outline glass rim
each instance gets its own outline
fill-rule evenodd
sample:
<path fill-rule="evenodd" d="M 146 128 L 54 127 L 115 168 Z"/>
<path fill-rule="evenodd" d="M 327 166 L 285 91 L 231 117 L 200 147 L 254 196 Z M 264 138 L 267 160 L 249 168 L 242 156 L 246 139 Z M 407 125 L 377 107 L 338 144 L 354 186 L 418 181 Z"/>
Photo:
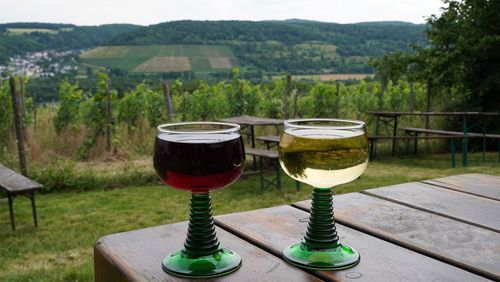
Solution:
<path fill-rule="evenodd" d="M 290 127 L 301 129 L 361 129 L 365 127 L 365 122 L 357 120 L 342 119 L 330 118 L 307 118 L 303 119 L 290 119 L 284 121 L 285 128 Z M 297 122 L 316 122 L 314 121 L 339 122 L 350 123 L 355 125 L 341 125 L 337 126 L 333 125 L 304 125 L 294 124 Z"/>
<path fill-rule="evenodd" d="M 241 125 L 233 123 L 217 122 L 208 122 L 200 121 L 198 122 L 187 122 L 167 123 L 158 125 L 157 128 L 158 133 L 162 133 L 185 134 L 210 134 L 225 133 L 236 132 L 241 130 Z M 183 125 L 217 125 L 226 126 L 230 128 L 224 129 L 205 130 L 193 131 L 186 131 L 171 129 L 166 129 L 166 128 L 178 126 L 182 126 Z"/>

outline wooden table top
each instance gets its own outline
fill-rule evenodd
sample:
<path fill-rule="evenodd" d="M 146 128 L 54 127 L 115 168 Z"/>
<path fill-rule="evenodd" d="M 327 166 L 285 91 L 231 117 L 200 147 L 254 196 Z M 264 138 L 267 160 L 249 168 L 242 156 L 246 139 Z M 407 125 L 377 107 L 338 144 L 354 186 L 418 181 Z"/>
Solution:
<path fill-rule="evenodd" d="M 4 188 L 11 194 L 23 193 L 36 190 L 40 190 L 42 187 L 42 185 L 0 164 L 0 187 Z"/>
<path fill-rule="evenodd" d="M 222 246 L 235 250 L 240 254 L 243 260 L 242 268 L 232 274 L 213 280 L 230 281 L 431 281 L 477 281 L 500 280 L 500 177 L 481 174 L 465 174 L 418 182 L 402 184 L 367 190 L 362 192 L 334 196 L 334 210 L 337 223 L 337 230 L 342 241 L 356 248 L 361 253 L 361 262 L 353 268 L 339 271 L 307 271 L 291 266 L 282 260 L 281 251 L 288 245 L 300 241 L 306 230 L 310 200 L 303 201 L 288 205 L 225 215 L 215 217 L 218 235 Z M 96 281 L 179 281 L 186 280 L 165 274 L 161 268 L 161 260 L 169 253 L 182 247 L 187 227 L 187 222 L 160 226 L 105 236 L 97 241 L 94 252 L 95 272 Z"/>
<path fill-rule="evenodd" d="M 284 121 L 285 120 L 279 119 L 265 118 L 252 116 L 244 115 L 241 116 L 219 119 L 219 121 L 224 122 L 234 123 L 242 125 L 282 125 Z"/>

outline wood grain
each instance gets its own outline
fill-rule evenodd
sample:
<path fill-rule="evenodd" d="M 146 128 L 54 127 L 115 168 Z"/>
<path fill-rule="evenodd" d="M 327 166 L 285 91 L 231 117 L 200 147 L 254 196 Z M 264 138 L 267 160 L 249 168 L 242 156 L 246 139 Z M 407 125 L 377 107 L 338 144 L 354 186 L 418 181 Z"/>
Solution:
<path fill-rule="evenodd" d="M 334 209 L 336 221 L 356 229 L 402 246 L 491 279 L 500 280 L 500 234 L 486 229 L 467 224 L 431 213 L 419 210 L 378 198 L 358 193 L 351 193 L 334 197 Z M 310 206 L 310 201 L 295 202 L 294 206 L 307 210 Z"/>
<path fill-rule="evenodd" d="M 468 223 L 495 231 L 500 232 L 500 202 L 435 186 L 427 184 L 414 182 L 366 190 L 363 193 L 372 195 L 400 203 L 416 208 L 432 212 Z"/>
<path fill-rule="evenodd" d="M 161 267 L 161 263 L 164 257 L 174 251 L 182 248 L 187 228 L 187 222 L 166 225 L 105 236 L 97 241 L 94 249 L 95 281 L 185 281 L 189 280 L 172 276 L 164 272 Z M 280 259 L 217 227 L 217 232 L 222 246 L 233 250 L 241 255 L 243 262 L 241 269 L 230 275 L 210 280 L 204 279 L 204 281 L 320 281 L 317 277 L 290 266 Z M 192 281 L 202 281 L 198 279 Z"/>
<path fill-rule="evenodd" d="M 20 174 L 19 174 L 12 170 L 0 164 L 0 187 L 2 187 L 8 191 L 11 194 L 25 193 L 30 191 L 42 189 L 42 185 Z"/>
<path fill-rule="evenodd" d="M 337 230 L 343 243 L 349 244 L 358 250 L 361 255 L 361 262 L 355 267 L 339 271 L 322 271 L 317 274 L 326 280 L 339 281 L 481 281 L 485 279 L 455 267 L 360 232 L 341 225 L 337 225 Z M 307 225 L 308 213 L 290 206 L 280 206 L 271 208 L 219 216 L 215 218 L 216 224 L 246 239 L 278 256 L 286 246 L 301 240 L 306 230 Z"/>
<path fill-rule="evenodd" d="M 430 180 L 422 181 L 425 183 L 449 189 L 483 197 L 495 200 L 500 200 L 500 176 L 495 176 L 483 174 L 466 174 L 460 175 L 452 176 Z"/>

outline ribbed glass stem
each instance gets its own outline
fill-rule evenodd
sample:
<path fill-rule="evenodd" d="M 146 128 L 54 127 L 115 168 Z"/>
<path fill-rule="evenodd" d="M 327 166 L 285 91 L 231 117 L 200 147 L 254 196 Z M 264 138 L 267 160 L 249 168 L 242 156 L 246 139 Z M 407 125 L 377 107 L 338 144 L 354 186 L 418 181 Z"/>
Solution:
<path fill-rule="evenodd" d="M 190 214 L 187 237 L 184 246 L 184 252 L 189 256 L 193 258 L 214 254 L 219 250 L 219 242 L 215 231 L 215 227 L 212 215 L 211 202 L 210 194 L 206 193 L 204 194 L 193 194 L 190 203 Z"/>
<path fill-rule="evenodd" d="M 314 188 L 312 196 L 312 203 L 309 220 L 307 231 L 303 241 L 304 245 L 312 249 L 326 249 L 335 247 L 339 244 L 338 242 L 339 238 L 336 231 L 333 209 L 332 202 L 333 197 L 332 194 L 331 189 L 324 189 Z"/>

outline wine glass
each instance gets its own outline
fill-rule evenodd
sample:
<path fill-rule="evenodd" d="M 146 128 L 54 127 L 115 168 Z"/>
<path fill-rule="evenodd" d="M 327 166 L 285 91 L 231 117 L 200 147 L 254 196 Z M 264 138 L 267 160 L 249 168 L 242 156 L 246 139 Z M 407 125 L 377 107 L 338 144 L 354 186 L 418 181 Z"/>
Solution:
<path fill-rule="evenodd" d="M 191 192 L 190 215 L 187 235 L 183 249 L 170 254 L 162 261 L 162 267 L 165 272 L 178 276 L 192 278 L 206 278 L 220 276 L 236 271 L 241 265 L 241 258 L 237 253 L 219 246 L 212 215 L 210 191 L 226 187 L 236 181 L 242 173 L 245 160 L 245 153 L 239 125 L 235 124 L 214 122 L 185 122 L 183 123 L 161 124 L 158 128 L 155 144 L 154 157 L 154 168 L 165 183 L 174 188 Z"/>
<path fill-rule="evenodd" d="M 346 269 L 359 263 L 360 255 L 355 249 L 339 242 L 339 237 L 336 231 L 332 202 L 332 187 L 355 180 L 364 172 L 368 162 L 368 141 L 364 123 L 360 121 L 333 119 L 296 119 L 284 121 L 285 128 L 279 143 L 279 160 L 282 167 L 289 176 L 296 180 L 313 186 L 312 204 L 307 231 L 302 242 L 293 244 L 283 250 L 283 257 L 288 262 L 302 268 L 318 270 L 331 270 Z"/>

